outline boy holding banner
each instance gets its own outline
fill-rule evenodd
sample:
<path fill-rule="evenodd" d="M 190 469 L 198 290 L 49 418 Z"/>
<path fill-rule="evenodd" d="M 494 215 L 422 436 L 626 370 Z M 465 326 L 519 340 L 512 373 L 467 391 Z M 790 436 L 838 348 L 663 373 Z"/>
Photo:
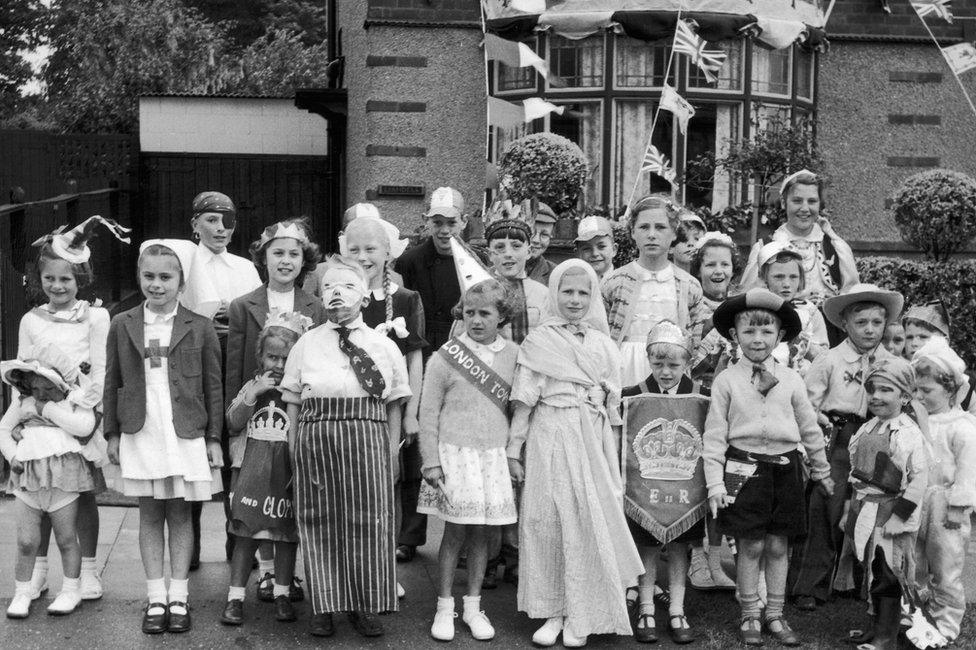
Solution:
<path fill-rule="evenodd" d="M 797 372 L 774 361 L 772 351 L 782 340 L 791 341 L 803 331 L 800 317 L 789 302 L 767 290 L 754 289 L 724 301 L 713 314 L 714 327 L 742 350 L 743 356 L 715 378 L 704 434 L 704 468 L 711 510 L 724 534 L 734 536 L 739 550 L 737 572 L 738 598 L 741 609 L 740 637 L 746 645 L 763 645 L 760 616 L 763 607 L 758 593 L 760 568 L 765 567 L 767 598 L 764 620 L 766 630 L 780 643 L 793 647 L 800 641 L 783 617 L 788 563 L 788 541 L 805 533 L 804 489 L 799 444 L 803 444 L 812 465 L 812 477 L 829 494 L 834 488 L 825 454 L 823 437 L 803 380 Z"/>

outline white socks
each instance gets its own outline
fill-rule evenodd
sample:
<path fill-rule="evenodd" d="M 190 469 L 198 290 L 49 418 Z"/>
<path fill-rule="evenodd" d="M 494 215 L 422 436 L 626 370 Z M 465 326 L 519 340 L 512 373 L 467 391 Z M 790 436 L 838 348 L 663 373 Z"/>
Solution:
<path fill-rule="evenodd" d="M 450 597 L 437 597 L 437 607 L 433 623 L 431 627 L 430 634 L 435 640 L 444 641 L 449 641 L 453 639 L 455 634 L 454 621 L 456 615 L 454 610 L 455 606 L 454 598 Z"/>
<path fill-rule="evenodd" d="M 47 608 L 48 613 L 52 615 L 66 615 L 74 612 L 81 603 L 80 586 L 80 578 L 64 578 L 61 591 L 52 603 Z"/>
<path fill-rule="evenodd" d="M 30 582 L 32 587 L 31 598 L 35 599 L 39 598 L 42 594 L 48 590 L 47 578 L 48 572 L 48 558 L 44 556 L 36 558 Z"/>
<path fill-rule="evenodd" d="M 477 640 L 489 640 L 494 637 L 495 631 L 489 620 L 480 607 L 481 596 L 463 596 L 463 614 L 462 619 L 470 628 L 473 638 Z"/>
<path fill-rule="evenodd" d="M 246 587 L 237 587 L 231 586 L 228 588 L 228 592 L 227 601 L 229 602 L 233 600 L 239 600 L 243 601 L 245 599 L 246 591 Z"/>
<path fill-rule="evenodd" d="M 273 586 L 273 594 L 274 598 L 279 598 L 277 597 L 283 596 L 287 597 L 290 596 L 290 585 L 281 585 L 276 582 Z"/>
<path fill-rule="evenodd" d="M 96 557 L 87 558 L 83 557 L 81 562 L 80 583 L 80 595 L 83 600 L 96 600 L 101 598 L 103 594 L 102 584 L 98 575 Z"/>

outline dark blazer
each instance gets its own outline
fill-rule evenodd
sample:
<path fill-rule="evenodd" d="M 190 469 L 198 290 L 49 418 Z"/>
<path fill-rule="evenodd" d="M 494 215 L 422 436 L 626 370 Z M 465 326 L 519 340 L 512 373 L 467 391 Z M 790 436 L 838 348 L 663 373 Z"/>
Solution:
<path fill-rule="evenodd" d="M 267 285 L 263 285 L 251 292 L 233 300 L 228 308 L 229 326 L 227 345 L 226 374 L 224 378 L 225 404 L 228 408 L 246 382 L 253 378 L 258 372 L 257 349 L 258 338 L 264 326 L 269 309 Z M 300 289 L 296 285 L 294 299 L 294 310 L 310 318 L 316 327 L 326 321 L 326 310 L 320 299 Z"/>
<path fill-rule="evenodd" d="M 180 305 L 175 316 L 167 360 L 169 365 L 170 393 L 175 431 L 179 438 L 205 437 L 212 441 L 220 441 L 223 422 L 223 400 L 220 347 L 212 321 Z M 146 423 L 146 383 L 144 361 L 144 307 L 141 303 L 136 307 L 117 315 L 112 319 L 108 334 L 106 372 L 103 399 L 104 416 L 103 425 L 105 438 L 139 432 Z"/>

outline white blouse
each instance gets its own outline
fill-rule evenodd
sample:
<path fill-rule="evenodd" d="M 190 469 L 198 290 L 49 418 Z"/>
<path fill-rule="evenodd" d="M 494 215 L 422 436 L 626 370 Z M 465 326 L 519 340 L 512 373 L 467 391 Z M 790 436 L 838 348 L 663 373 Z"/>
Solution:
<path fill-rule="evenodd" d="M 670 263 L 665 269 L 655 272 L 639 267 L 640 279 L 639 291 L 630 328 L 627 334 L 627 341 L 638 342 L 644 345 L 648 334 L 655 325 L 664 320 L 679 322 L 677 310 L 678 306 L 677 288 L 673 268 Z"/>
<path fill-rule="evenodd" d="M 294 288 L 285 292 L 280 292 L 274 291 L 269 288 L 267 294 L 269 309 L 273 309 L 277 308 L 280 312 L 290 312 L 294 311 L 294 299 L 295 293 Z"/>

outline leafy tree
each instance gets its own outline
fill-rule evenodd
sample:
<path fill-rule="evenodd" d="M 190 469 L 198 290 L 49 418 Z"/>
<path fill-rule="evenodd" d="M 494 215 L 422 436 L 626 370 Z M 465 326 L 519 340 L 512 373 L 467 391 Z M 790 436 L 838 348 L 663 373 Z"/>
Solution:
<path fill-rule="evenodd" d="M 33 76 L 30 64 L 23 56 L 23 52 L 32 50 L 37 47 L 40 41 L 41 29 L 46 9 L 40 0 L 3 0 L 0 4 L 0 118 L 6 118 L 14 112 L 21 98 L 21 89 Z"/>
<path fill-rule="evenodd" d="M 311 46 L 304 45 L 301 36 L 293 32 L 285 30 L 274 30 L 269 32 L 246 48 L 240 60 L 240 79 L 234 84 L 237 90 L 248 92 L 276 94 L 291 93 L 296 87 L 322 85 L 326 84 L 326 69 L 328 62 L 328 55 L 324 42 Z"/>
<path fill-rule="evenodd" d="M 918 173 L 906 179 L 895 195 L 893 206 L 895 221 L 904 240 L 918 248 L 931 260 L 946 262 L 952 253 L 962 250 L 976 237 L 976 180 L 965 174 L 945 169 L 934 169 Z"/>
<path fill-rule="evenodd" d="M 186 5 L 196 9 L 211 22 L 222 25 L 225 29 L 231 48 L 242 51 L 269 32 L 284 30 L 299 34 L 303 43 L 309 46 L 321 44 L 326 39 L 326 19 L 325 2 L 321 0 L 250 0 L 243 2 L 239 0 L 183 0 Z"/>

